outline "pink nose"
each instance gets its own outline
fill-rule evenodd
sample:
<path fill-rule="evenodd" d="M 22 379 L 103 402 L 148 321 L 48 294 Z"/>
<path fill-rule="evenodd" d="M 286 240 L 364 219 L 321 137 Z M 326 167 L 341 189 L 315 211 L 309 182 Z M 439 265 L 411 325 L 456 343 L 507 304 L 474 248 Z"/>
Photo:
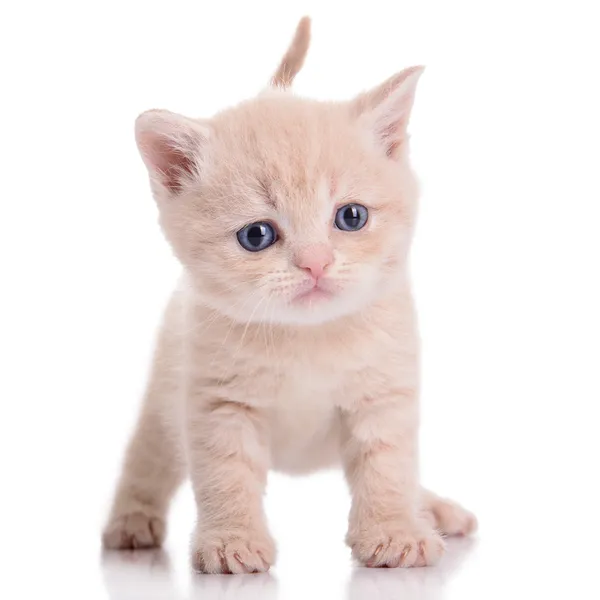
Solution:
<path fill-rule="evenodd" d="M 325 244 L 303 248 L 296 256 L 296 265 L 301 268 L 307 271 L 316 279 L 322 277 L 326 269 L 333 261 L 333 253 L 330 247 Z"/>

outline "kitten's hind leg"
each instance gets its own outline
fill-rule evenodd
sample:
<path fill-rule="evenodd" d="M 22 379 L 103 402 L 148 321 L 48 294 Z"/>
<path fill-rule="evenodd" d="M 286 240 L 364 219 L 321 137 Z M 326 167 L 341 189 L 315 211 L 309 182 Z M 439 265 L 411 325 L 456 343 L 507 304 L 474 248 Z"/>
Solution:
<path fill-rule="evenodd" d="M 422 508 L 433 526 L 447 536 L 464 536 L 473 533 L 477 528 L 477 519 L 472 513 L 453 501 L 438 496 L 429 490 L 422 488 Z"/>
<path fill-rule="evenodd" d="M 107 524 L 103 533 L 103 546 L 113 549 L 138 548 L 160 546 L 165 536 L 165 521 L 170 500 L 186 475 L 186 470 L 176 430 L 169 422 L 173 420 L 169 412 L 173 407 L 179 384 L 177 341 L 172 338 L 168 328 L 163 328 L 159 339 L 152 372 L 141 413 L 136 428 L 128 446 L 121 475 Z"/>

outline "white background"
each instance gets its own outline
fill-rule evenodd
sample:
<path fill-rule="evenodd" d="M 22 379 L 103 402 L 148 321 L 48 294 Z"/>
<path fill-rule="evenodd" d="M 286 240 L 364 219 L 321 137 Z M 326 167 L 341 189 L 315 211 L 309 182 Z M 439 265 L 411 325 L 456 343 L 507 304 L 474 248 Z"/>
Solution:
<path fill-rule="evenodd" d="M 0 596 L 8 598 L 231 598 L 336 600 L 597 597 L 600 542 L 598 478 L 600 375 L 600 141 L 599 40 L 595 2 L 454 1 L 332 2 L 81 1 L 3 3 L 0 18 L 1 103 L 0 120 L 0 404 Z M 281 556 L 271 576 L 225 577 L 191 576 L 186 548 L 195 516 L 189 488 L 183 489 L 175 504 L 166 552 L 100 560 L 99 533 L 143 387 L 157 319 L 178 270 L 158 229 L 144 169 L 133 140 L 132 125 L 137 113 L 157 106 L 204 117 L 260 90 L 286 47 L 298 18 L 306 12 L 314 18 L 314 41 L 296 92 L 321 98 L 346 98 L 411 64 L 426 63 L 412 123 L 414 161 L 423 184 L 422 208 L 412 262 L 423 340 L 423 479 L 434 490 L 457 498 L 477 513 L 482 527 L 475 541 L 452 544 L 441 566 L 411 571 L 355 569 L 343 542 L 349 500 L 340 473 L 325 473 L 297 480 L 275 475 L 270 481 L 266 506 Z"/>

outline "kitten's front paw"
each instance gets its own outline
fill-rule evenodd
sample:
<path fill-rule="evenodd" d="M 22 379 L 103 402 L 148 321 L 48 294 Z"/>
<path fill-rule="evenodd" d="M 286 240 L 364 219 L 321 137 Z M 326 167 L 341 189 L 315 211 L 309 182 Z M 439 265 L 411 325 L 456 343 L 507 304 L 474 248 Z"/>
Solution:
<path fill-rule="evenodd" d="M 274 561 L 275 557 L 275 549 L 273 541 L 267 533 L 254 530 L 225 529 L 221 530 L 206 529 L 199 529 L 196 535 L 193 550 L 193 566 L 202 573 L 213 573 L 238 574 L 267 572 Z"/>
<path fill-rule="evenodd" d="M 126 549 L 149 548 L 161 546 L 165 536 L 165 523 L 161 518 L 141 512 L 134 512 L 112 519 L 107 525 L 103 533 L 103 545 L 109 549 Z"/>
<path fill-rule="evenodd" d="M 353 556 L 360 562 L 368 567 L 415 567 L 435 564 L 441 557 L 446 547 L 441 536 L 424 521 L 419 520 L 411 522 L 374 523 L 366 527 L 360 527 L 348 535 L 347 543 L 351 546 Z"/>

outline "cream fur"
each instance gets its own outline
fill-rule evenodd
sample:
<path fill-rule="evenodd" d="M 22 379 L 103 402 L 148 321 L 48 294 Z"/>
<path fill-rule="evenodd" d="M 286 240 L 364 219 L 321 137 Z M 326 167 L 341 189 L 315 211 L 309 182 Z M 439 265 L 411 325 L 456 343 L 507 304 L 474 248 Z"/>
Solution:
<path fill-rule="evenodd" d="M 194 566 L 208 573 L 265 571 L 275 561 L 275 548 L 265 524 L 262 501 L 268 469 L 301 473 L 335 465 L 344 466 L 353 499 L 347 539 L 355 558 L 369 566 L 416 566 L 435 563 L 444 549 L 442 534 L 465 534 L 475 529 L 475 518 L 462 508 L 420 488 L 418 472 L 418 335 L 407 270 L 407 258 L 415 220 L 417 184 L 409 164 L 406 128 L 421 68 L 415 67 L 399 73 L 375 89 L 345 103 L 318 103 L 280 91 L 264 94 L 206 120 L 191 119 L 163 111 L 144 112 L 136 121 L 136 139 L 147 166 L 164 233 L 183 267 L 182 279 L 166 310 L 143 408 L 127 454 L 103 542 L 110 548 L 146 547 L 162 543 L 170 498 L 184 478 L 190 476 L 199 513 L 192 551 Z M 280 241 L 260 253 L 246 252 L 234 235 L 243 225 L 260 220 L 273 222 L 280 231 Z M 369 207 L 369 222 L 360 232 L 345 232 L 332 227 L 335 209 L 350 201 Z M 288 52 L 276 80 L 289 84 L 301 66 L 308 43 L 298 43 L 298 36 L 309 31 L 305 21 L 294 39 L 298 53 Z M 321 283 L 326 293 L 301 302 L 296 296 L 314 285 L 305 262 L 325 268 Z M 289 56 L 300 62 L 292 69 Z"/>

